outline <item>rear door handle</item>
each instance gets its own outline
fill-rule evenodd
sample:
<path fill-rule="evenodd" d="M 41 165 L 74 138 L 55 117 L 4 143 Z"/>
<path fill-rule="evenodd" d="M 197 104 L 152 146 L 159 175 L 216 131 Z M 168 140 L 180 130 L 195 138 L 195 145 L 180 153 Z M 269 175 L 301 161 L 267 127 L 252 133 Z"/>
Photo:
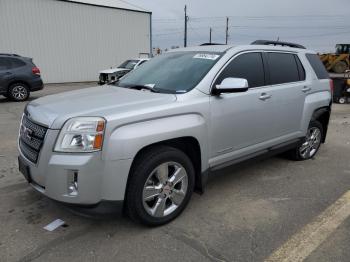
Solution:
<path fill-rule="evenodd" d="M 259 99 L 264 101 L 271 98 L 272 96 L 266 93 L 262 93 L 259 98 Z"/>
<path fill-rule="evenodd" d="M 311 90 L 311 87 L 306 86 L 305 85 L 302 89 L 303 92 L 307 92 Z"/>

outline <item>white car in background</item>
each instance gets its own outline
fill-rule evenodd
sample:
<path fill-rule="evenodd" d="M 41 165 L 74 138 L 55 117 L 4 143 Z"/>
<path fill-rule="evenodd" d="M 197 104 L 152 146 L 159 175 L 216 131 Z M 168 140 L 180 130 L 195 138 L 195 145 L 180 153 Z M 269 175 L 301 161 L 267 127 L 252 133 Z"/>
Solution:
<path fill-rule="evenodd" d="M 99 72 L 99 84 L 101 85 L 109 83 L 113 81 L 117 80 L 128 73 L 129 72 L 135 69 L 142 64 L 149 60 L 149 58 L 135 58 L 137 59 L 133 59 L 127 60 L 121 64 L 121 65 L 116 68 L 114 68 L 103 70 Z"/>

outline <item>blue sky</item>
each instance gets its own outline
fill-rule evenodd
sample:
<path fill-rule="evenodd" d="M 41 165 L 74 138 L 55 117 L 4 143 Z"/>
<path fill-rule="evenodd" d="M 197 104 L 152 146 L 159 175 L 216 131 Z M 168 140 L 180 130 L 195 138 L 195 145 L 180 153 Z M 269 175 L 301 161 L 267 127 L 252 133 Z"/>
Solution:
<path fill-rule="evenodd" d="M 189 1 L 181 0 L 129 0 L 127 2 L 140 6 L 153 12 L 153 46 L 164 48 L 176 45 L 183 46 L 183 41 L 184 5 L 187 4 L 189 18 L 188 35 L 188 45 L 195 45 L 209 41 L 209 27 L 213 29 L 212 38 L 214 42 L 225 42 L 225 28 L 226 16 L 229 16 L 229 44 L 246 44 L 258 39 L 271 39 L 275 40 L 279 37 L 280 41 L 287 41 L 296 42 L 321 52 L 333 51 L 336 43 L 350 43 L 350 20 L 349 16 L 350 6 L 349 0 L 266 0 L 218 0 L 214 1 L 200 0 L 193 0 Z"/>

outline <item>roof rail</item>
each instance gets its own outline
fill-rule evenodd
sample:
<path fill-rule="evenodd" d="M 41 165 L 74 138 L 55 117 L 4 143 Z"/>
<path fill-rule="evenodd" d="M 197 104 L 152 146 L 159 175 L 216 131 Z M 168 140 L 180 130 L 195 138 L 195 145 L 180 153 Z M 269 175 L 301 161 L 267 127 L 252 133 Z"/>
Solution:
<path fill-rule="evenodd" d="M 271 45 L 278 46 L 276 45 L 282 46 L 286 46 L 294 48 L 305 49 L 307 48 L 299 44 L 286 42 L 277 41 L 265 40 L 257 40 L 253 42 L 250 44 L 255 45 Z"/>
<path fill-rule="evenodd" d="M 225 45 L 221 43 L 202 43 L 204 44 L 200 44 L 200 46 L 204 46 L 217 45 Z"/>
<path fill-rule="evenodd" d="M 4 53 L 0 53 L 0 55 L 13 56 L 20 57 L 20 55 L 16 54 Z"/>

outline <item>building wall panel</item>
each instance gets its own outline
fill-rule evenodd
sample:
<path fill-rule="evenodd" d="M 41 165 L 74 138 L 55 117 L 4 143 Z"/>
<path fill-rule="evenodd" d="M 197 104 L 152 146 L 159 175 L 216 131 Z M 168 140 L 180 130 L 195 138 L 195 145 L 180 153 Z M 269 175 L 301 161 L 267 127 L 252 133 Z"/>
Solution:
<path fill-rule="evenodd" d="M 98 77 L 98 71 L 109 67 L 118 65 L 126 59 L 136 57 L 141 53 L 150 53 L 150 14 L 104 7 L 100 7 L 54 0 L 0 0 L 0 53 L 17 53 L 24 56 L 32 57 L 42 72 L 42 76 L 45 83 L 96 81 Z"/>

